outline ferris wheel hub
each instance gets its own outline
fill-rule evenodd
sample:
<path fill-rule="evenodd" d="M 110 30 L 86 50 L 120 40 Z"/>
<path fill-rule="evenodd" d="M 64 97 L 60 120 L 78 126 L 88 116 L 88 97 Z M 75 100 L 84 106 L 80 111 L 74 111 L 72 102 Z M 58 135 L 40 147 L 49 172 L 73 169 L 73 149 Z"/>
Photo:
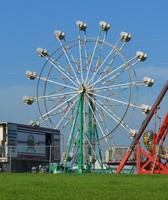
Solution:
<path fill-rule="evenodd" d="M 79 92 L 81 93 L 85 93 L 86 91 L 86 90 L 83 84 L 81 84 L 78 89 Z"/>
<path fill-rule="evenodd" d="M 79 93 L 87 94 L 92 93 L 93 93 L 94 90 L 93 90 L 92 86 L 86 86 L 82 84 L 81 84 L 78 89 Z"/>

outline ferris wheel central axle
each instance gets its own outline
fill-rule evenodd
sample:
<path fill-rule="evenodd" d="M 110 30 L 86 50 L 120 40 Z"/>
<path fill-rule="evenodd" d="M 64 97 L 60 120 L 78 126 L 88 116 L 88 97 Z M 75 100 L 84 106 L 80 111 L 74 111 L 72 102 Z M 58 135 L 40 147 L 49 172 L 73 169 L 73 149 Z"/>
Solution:
<path fill-rule="evenodd" d="M 93 88 L 90 86 L 85 86 L 82 84 L 81 84 L 78 89 L 79 93 L 88 94 L 89 93 L 93 93 Z"/>

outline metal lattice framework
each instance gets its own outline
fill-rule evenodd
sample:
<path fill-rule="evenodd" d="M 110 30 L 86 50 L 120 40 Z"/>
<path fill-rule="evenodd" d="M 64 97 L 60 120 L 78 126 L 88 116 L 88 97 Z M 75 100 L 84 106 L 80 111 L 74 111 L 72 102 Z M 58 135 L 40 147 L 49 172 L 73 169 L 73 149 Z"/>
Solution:
<path fill-rule="evenodd" d="M 37 48 L 38 55 L 46 60 L 38 76 L 37 72 L 26 71 L 27 78 L 31 80 L 38 79 L 37 88 L 37 93 L 36 97 L 31 97 L 25 96 L 23 99 L 26 104 L 30 105 L 34 102 L 37 102 L 40 116 L 37 120 L 31 121 L 31 125 L 38 125 L 43 124 L 60 130 L 64 140 L 62 164 L 64 165 L 64 170 L 68 167 L 76 165 L 77 173 L 91 172 L 95 167 L 96 160 L 102 170 L 104 170 L 103 164 L 105 157 L 105 150 L 110 149 L 115 145 L 113 135 L 119 127 L 125 130 L 128 134 L 134 137 L 137 131 L 131 128 L 124 120 L 125 117 L 130 109 L 140 109 L 145 113 L 149 112 L 151 106 L 145 105 L 136 105 L 133 99 L 134 93 L 140 85 L 149 87 L 153 85 L 154 80 L 145 76 L 143 80 L 137 81 L 134 69 L 135 65 L 146 60 L 148 54 L 138 51 L 132 58 L 126 59 L 123 53 L 124 47 L 131 39 L 131 34 L 125 32 L 121 32 L 120 36 L 116 43 L 112 44 L 107 41 L 107 37 L 110 27 L 109 23 L 102 21 L 99 23 L 100 27 L 96 38 L 87 37 L 87 24 L 81 21 L 76 21 L 78 36 L 76 40 L 66 41 L 64 32 L 56 30 L 54 34 L 57 41 L 60 46 L 51 55 L 45 48 Z"/>

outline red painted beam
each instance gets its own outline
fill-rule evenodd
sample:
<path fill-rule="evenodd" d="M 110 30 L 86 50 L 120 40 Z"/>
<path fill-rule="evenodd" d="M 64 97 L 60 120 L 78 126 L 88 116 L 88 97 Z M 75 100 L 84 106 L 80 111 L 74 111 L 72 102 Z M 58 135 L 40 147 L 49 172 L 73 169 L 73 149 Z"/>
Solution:
<path fill-rule="evenodd" d="M 164 134 L 168 126 L 168 112 L 167 115 L 165 117 L 160 129 L 157 136 L 155 140 L 155 144 L 159 143 L 159 142 L 163 136 L 163 134 L 165 138 L 166 136 Z"/>
<path fill-rule="evenodd" d="M 131 154 L 140 138 L 144 132 L 149 122 L 153 116 L 160 103 L 165 95 L 168 89 L 168 80 L 162 89 L 158 97 L 152 107 L 149 113 L 146 118 L 143 122 L 140 129 L 139 130 L 132 143 L 128 149 L 121 162 L 118 167 L 116 171 L 117 174 L 119 174 L 126 163 Z"/>

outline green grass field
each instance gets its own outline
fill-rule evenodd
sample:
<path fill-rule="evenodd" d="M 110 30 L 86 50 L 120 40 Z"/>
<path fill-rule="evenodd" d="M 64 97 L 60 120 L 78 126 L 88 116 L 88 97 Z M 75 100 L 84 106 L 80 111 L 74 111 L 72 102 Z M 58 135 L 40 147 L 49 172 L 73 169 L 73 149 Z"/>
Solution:
<path fill-rule="evenodd" d="M 53 200 L 66 199 L 95 200 L 110 200 L 108 199 L 121 200 L 168 200 L 168 176 L 164 175 L 131 175 L 99 174 L 85 174 L 81 175 L 73 174 L 61 174 L 57 175 L 51 174 L 8 174 L 2 173 L 0 176 L 0 199 L 3 200 L 36 200 L 51 199 Z"/>

